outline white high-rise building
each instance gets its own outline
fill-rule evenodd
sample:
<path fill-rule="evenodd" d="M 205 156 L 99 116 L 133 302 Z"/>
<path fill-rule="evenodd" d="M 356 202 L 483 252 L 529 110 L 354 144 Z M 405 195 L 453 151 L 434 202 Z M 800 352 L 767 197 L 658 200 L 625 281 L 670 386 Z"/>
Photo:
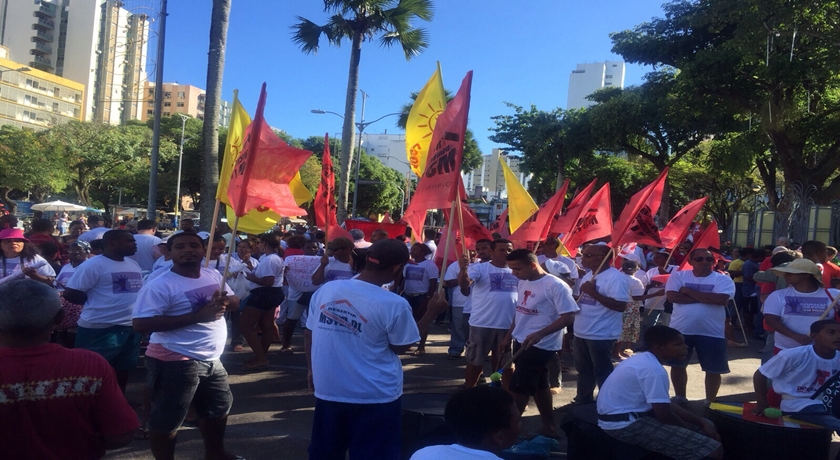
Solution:
<path fill-rule="evenodd" d="M 378 158 L 383 164 L 396 170 L 403 176 L 411 170 L 406 157 L 405 134 L 383 134 L 363 133 L 361 138 L 362 142 L 362 147 L 368 155 Z"/>
<path fill-rule="evenodd" d="M 133 14 L 126 6 L 132 0 L 0 0 L 0 43 L 9 49 L 13 60 L 26 63 L 31 67 L 85 84 L 84 119 L 112 123 L 139 118 L 141 114 L 144 85 L 147 79 L 146 66 L 150 19 L 146 14 Z"/>
<path fill-rule="evenodd" d="M 480 195 L 486 199 L 502 199 L 507 197 L 504 173 L 499 161 L 505 161 L 520 182 L 527 189 L 531 176 L 530 174 L 525 174 L 521 169 L 522 157 L 510 155 L 495 147 L 490 155 L 483 155 L 482 165 L 467 174 L 463 175 L 465 188 L 468 195 L 477 197 L 476 189 L 480 190 Z"/>
<path fill-rule="evenodd" d="M 590 107 L 596 103 L 585 98 L 600 89 L 611 87 L 623 88 L 625 76 L 625 63 L 621 61 L 607 61 L 594 63 L 577 64 L 576 69 L 570 74 L 566 110 Z"/>

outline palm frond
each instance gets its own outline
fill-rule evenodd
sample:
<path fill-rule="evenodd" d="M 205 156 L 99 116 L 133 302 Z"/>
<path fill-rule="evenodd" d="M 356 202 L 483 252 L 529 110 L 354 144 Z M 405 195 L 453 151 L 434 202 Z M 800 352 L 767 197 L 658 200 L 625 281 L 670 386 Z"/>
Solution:
<path fill-rule="evenodd" d="M 417 28 L 413 28 L 400 33 L 393 31 L 388 32 L 382 35 L 379 40 L 381 46 L 388 47 L 398 44 L 402 47 L 407 60 L 409 60 L 423 52 L 428 46 L 427 37 L 428 35 L 425 29 Z"/>
<path fill-rule="evenodd" d="M 429 0 L 400 0 L 397 6 L 387 11 L 389 16 L 394 17 L 405 16 L 409 18 L 414 17 L 426 21 L 431 21 L 434 16 L 434 10 L 433 3 Z"/>
<path fill-rule="evenodd" d="M 320 26 L 305 18 L 298 16 L 299 23 L 292 26 L 293 32 L 292 37 L 292 41 L 299 46 L 304 53 L 309 54 L 316 54 L 319 48 L 320 37 L 323 32 L 329 37 L 327 30 L 329 26 Z"/>
<path fill-rule="evenodd" d="M 343 38 L 351 39 L 353 35 L 353 23 L 339 14 L 331 16 L 328 23 L 324 28 L 324 32 L 329 42 L 335 46 L 339 46 Z"/>

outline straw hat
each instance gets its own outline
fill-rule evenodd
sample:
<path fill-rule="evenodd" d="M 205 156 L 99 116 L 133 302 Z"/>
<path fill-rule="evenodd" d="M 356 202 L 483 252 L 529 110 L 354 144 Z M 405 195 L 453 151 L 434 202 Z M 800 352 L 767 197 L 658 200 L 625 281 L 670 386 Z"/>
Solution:
<path fill-rule="evenodd" d="M 798 274 L 809 274 L 813 276 L 817 283 L 821 286 L 823 286 L 822 277 L 822 273 L 819 266 L 810 260 L 806 259 L 797 259 L 784 266 L 777 267 L 770 270 L 780 277 L 785 273 Z"/>

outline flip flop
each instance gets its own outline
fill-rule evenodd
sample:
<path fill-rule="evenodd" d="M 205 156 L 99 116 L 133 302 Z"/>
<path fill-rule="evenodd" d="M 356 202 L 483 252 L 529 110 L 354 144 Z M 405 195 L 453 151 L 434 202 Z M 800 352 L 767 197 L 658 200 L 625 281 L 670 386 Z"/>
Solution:
<path fill-rule="evenodd" d="M 260 365 L 252 364 L 246 364 L 242 366 L 241 370 L 244 372 L 253 372 L 260 371 L 268 367 L 270 363 L 267 363 L 263 364 L 258 364 Z"/>
<path fill-rule="evenodd" d="M 410 354 L 412 354 L 414 356 L 424 356 L 426 352 L 425 349 L 419 349 Z"/>

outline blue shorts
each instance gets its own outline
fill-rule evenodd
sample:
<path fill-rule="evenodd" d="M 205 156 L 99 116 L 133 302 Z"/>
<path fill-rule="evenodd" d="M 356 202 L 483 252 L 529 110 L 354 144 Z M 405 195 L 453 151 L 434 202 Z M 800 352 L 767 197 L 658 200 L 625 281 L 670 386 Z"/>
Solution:
<path fill-rule="evenodd" d="M 115 370 L 130 370 L 135 368 L 139 359 L 141 335 L 133 330 L 132 326 L 112 326 L 99 329 L 78 327 L 75 343 L 75 347 L 92 351 L 103 356 Z"/>
<path fill-rule="evenodd" d="M 703 371 L 712 374 L 726 374 L 730 372 L 728 364 L 726 339 L 697 335 L 684 335 L 685 342 L 688 347 L 687 354 L 685 358 L 681 360 L 672 360 L 666 363 L 673 367 L 686 367 L 689 363 L 695 349 L 697 350 L 697 357 Z"/>
<path fill-rule="evenodd" d="M 401 398 L 389 403 L 361 404 L 345 403 L 316 399 L 315 409 L 309 453 L 309 460 L 328 460 L 345 459 L 348 451 L 351 459 L 397 460 L 401 458 Z"/>

